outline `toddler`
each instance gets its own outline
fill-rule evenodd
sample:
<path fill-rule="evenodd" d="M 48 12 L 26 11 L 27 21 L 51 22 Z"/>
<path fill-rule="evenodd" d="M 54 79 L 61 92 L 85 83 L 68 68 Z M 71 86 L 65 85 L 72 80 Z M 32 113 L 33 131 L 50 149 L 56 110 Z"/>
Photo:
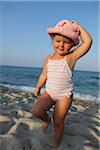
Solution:
<path fill-rule="evenodd" d="M 34 95 L 38 98 L 37 102 L 33 104 L 32 111 L 33 115 L 42 120 L 43 120 L 43 131 L 46 131 L 51 120 L 54 124 L 54 131 L 55 131 L 54 135 L 54 139 L 52 143 L 49 143 L 49 147 L 50 146 L 54 148 L 58 147 L 61 143 L 64 129 L 64 121 L 73 99 L 73 81 L 72 79 L 74 67 L 77 60 L 88 52 L 91 46 L 92 42 L 92 40 L 90 34 L 82 27 L 75 21 L 63 20 L 62 20 L 58 22 L 56 26 L 47 29 L 48 33 L 50 36 L 52 40 L 52 44 L 54 51 L 53 53 L 46 58 L 42 72 L 40 76 L 34 92 Z M 47 112 L 48 111 L 49 111 L 52 106 L 54 106 L 54 110 L 52 118 L 51 116 L 50 118 Z M 42 95 L 40 95 L 40 91 L 44 84 L 46 84 L 46 88 Z M 79 40 L 80 38 L 81 42 Z"/>

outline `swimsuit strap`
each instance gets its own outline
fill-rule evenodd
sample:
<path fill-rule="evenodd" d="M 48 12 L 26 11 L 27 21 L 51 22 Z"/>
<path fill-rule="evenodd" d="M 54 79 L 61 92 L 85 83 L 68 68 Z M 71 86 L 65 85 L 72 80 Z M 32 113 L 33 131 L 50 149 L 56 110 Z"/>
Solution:
<path fill-rule="evenodd" d="M 51 53 L 49 57 L 50 58 L 55 54 L 53 53 Z M 66 60 L 66 54 L 62 59 Z"/>
<path fill-rule="evenodd" d="M 52 52 L 49 56 L 49 60 L 53 55 L 53 54 Z"/>
<path fill-rule="evenodd" d="M 65 61 L 66 59 L 66 54 L 64 57 Z"/>

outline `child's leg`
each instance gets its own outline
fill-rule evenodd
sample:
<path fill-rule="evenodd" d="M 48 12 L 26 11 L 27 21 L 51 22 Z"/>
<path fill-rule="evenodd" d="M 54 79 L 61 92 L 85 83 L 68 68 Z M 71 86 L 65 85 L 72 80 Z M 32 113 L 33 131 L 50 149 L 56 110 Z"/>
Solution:
<path fill-rule="evenodd" d="M 64 127 L 64 120 L 67 113 L 71 105 L 72 101 L 72 96 L 71 98 L 63 97 L 63 98 L 57 101 L 56 102 L 54 112 L 54 120 L 55 132 L 54 139 L 55 137 L 54 142 L 55 143 L 48 144 L 52 147 L 58 147 L 60 145 L 62 136 L 63 135 Z"/>
<path fill-rule="evenodd" d="M 50 122 L 50 118 L 48 116 L 47 112 L 55 103 L 56 102 L 52 100 L 52 99 L 46 91 L 39 97 L 39 98 L 35 104 L 33 104 L 32 110 L 32 114 L 38 118 L 44 121 L 45 123 L 45 127 L 48 127 L 48 123 Z"/>

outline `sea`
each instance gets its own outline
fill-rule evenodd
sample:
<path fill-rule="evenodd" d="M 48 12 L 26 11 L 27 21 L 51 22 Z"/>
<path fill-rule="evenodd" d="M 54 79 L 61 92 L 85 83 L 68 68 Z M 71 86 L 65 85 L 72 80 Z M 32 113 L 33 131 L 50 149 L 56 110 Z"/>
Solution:
<path fill-rule="evenodd" d="M 25 67 L 7 66 L 0 66 L 0 86 L 7 87 L 10 89 L 15 89 L 27 92 L 33 92 L 42 70 L 42 68 L 29 67 Z M 94 101 L 96 101 L 96 103 L 100 103 L 100 93 L 99 88 L 100 84 L 99 79 L 100 81 L 100 73 L 98 72 L 87 71 L 83 71 L 75 70 L 73 73 L 74 92 L 74 99 Z M 42 93 L 45 89 L 45 86 L 44 86 L 41 91 Z"/>

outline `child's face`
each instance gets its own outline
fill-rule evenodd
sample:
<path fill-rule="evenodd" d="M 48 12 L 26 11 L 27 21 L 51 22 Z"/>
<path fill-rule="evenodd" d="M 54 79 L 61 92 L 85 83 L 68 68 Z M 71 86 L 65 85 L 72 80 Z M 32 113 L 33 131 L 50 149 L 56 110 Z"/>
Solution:
<path fill-rule="evenodd" d="M 60 55 L 66 55 L 70 50 L 73 46 L 74 45 L 72 41 L 68 38 L 65 37 L 61 35 L 55 35 L 53 39 L 53 45 L 54 49 L 56 52 L 57 53 Z"/>

